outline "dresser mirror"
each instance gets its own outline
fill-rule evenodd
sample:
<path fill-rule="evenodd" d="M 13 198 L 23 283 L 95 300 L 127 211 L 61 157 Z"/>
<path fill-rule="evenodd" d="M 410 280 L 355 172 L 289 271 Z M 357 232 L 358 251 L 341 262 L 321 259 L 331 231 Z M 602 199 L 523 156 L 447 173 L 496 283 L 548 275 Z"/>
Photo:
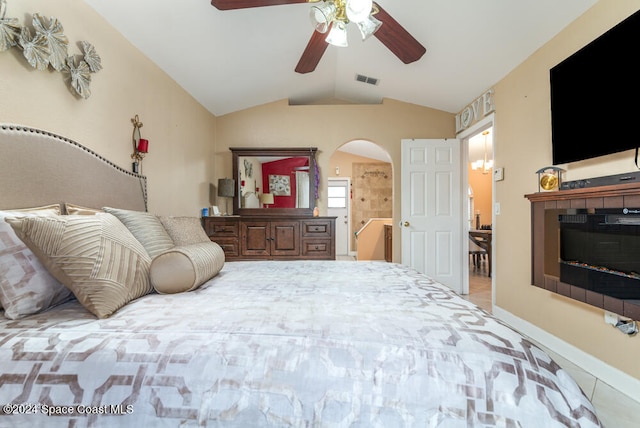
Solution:
<path fill-rule="evenodd" d="M 233 199 L 233 214 L 247 216 L 265 215 L 274 216 L 312 216 L 315 204 L 316 182 L 316 164 L 315 155 L 317 148 L 308 147 L 304 148 L 229 148 L 232 152 L 233 172 L 236 187 Z"/>

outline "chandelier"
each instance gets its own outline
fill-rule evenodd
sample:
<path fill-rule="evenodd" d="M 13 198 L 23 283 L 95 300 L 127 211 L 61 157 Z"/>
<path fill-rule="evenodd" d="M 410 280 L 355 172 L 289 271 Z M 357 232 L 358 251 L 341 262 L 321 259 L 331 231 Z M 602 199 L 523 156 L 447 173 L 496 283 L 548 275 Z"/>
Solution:
<path fill-rule="evenodd" d="M 484 138 L 483 147 L 484 154 L 484 158 L 471 163 L 471 167 L 473 171 L 480 170 L 484 174 L 488 174 L 491 170 L 493 166 L 493 159 L 488 159 L 487 146 L 487 137 L 490 131 L 486 130 L 482 134 Z"/>
<path fill-rule="evenodd" d="M 329 44 L 336 46 L 343 47 L 348 47 L 347 36 L 347 31 L 346 27 L 349 22 L 355 23 L 358 27 L 361 33 L 363 41 L 370 37 L 383 24 L 373 16 L 379 11 L 377 7 L 372 0 L 308 0 L 319 4 L 312 5 L 310 12 L 310 20 L 316 31 L 323 34 L 329 32 L 325 40 Z"/>

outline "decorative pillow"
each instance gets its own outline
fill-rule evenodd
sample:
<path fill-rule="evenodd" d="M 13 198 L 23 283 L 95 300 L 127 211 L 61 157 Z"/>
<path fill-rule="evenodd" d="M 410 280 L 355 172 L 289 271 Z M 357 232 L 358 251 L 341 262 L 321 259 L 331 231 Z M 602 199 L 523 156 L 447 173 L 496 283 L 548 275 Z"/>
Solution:
<path fill-rule="evenodd" d="M 191 291 L 197 288 L 205 282 L 219 273 L 225 262 L 224 250 L 215 242 L 209 241 L 183 246 L 177 246 L 160 254 L 151 262 L 150 277 L 152 285 L 158 293 L 169 294 Z"/>
<path fill-rule="evenodd" d="M 60 205 L 51 205 L 43 207 L 8 211 L 0 211 L 0 304 L 5 309 L 4 316 L 10 319 L 19 319 L 45 310 L 73 298 L 72 292 L 51 275 L 35 256 L 16 235 L 13 229 L 4 221 L 5 217 L 28 216 L 54 216 L 60 214 Z"/>
<path fill-rule="evenodd" d="M 18 213 L 22 214 L 43 216 L 60 215 L 61 213 L 61 209 L 60 204 L 53 204 L 49 205 L 37 207 L 23 208 L 7 210 L 4 212 Z"/>
<path fill-rule="evenodd" d="M 175 245 L 157 216 L 146 212 L 118 209 L 104 206 L 103 210 L 117 217 L 130 231 L 133 235 L 142 245 L 152 259 L 164 251 L 171 248 Z"/>
<path fill-rule="evenodd" d="M 107 318 L 127 303 L 152 291 L 149 279 L 150 258 L 143 247 L 130 232 L 115 216 L 105 213 L 99 213 L 93 216 L 81 215 L 72 215 L 53 217 L 6 218 L 18 235 L 48 269 L 50 273 L 71 290 L 83 306 L 99 318 Z"/>
<path fill-rule="evenodd" d="M 167 232 L 172 239 L 175 245 L 180 246 L 189 245 L 195 243 L 206 242 L 210 242 L 210 239 L 203 228 L 201 222 L 200 218 L 194 217 L 171 217 L 159 216 L 159 219 Z"/>
<path fill-rule="evenodd" d="M 102 210 L 93 208 L 86 207 L 69 203 L 64 203 L 65 213 L 67 215 L 95 215 L 96 213 L 103 212 Z"/>

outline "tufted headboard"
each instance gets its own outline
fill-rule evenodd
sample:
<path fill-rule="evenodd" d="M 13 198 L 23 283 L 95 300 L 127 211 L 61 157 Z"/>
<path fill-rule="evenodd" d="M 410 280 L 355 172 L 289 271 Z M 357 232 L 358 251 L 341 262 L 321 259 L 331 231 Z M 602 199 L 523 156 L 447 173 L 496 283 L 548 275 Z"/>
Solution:
<path fill-rule="evenodd" d="M 100 208 L 108 206 L 141 211 L 146 211 L 146 177 L 129 172 L 107 160 L 89 149 L 70 139 L 45 131 L 18 125 L 0 124 L 0 209 L 31 207 L 65 202 L 92 208 Z"/>

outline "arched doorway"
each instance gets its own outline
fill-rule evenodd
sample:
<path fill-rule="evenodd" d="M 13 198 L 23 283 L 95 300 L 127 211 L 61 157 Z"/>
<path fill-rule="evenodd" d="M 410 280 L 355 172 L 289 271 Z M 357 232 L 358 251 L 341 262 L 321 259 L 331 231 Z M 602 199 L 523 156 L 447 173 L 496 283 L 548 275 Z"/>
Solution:
<path fill-rule="evenodd" d="M 336 216 L 336 258 L 352 258 L 357 256 L 357 244 L 356 233 L 372 218 L 393 218 L 393 178 L 391 158 L 385 150 L 378 145 L 368 140 L 354 140 L 341 145 L 332 155 L 329 162 L 330 168 L 326 175 L 328 188 L 328 216 Z M 375 251 L 373 257 L 378 260 L 380 252 L 375 249 L 371 249 Z M 384 241 L 379 244 L 384 246 Z"/>

